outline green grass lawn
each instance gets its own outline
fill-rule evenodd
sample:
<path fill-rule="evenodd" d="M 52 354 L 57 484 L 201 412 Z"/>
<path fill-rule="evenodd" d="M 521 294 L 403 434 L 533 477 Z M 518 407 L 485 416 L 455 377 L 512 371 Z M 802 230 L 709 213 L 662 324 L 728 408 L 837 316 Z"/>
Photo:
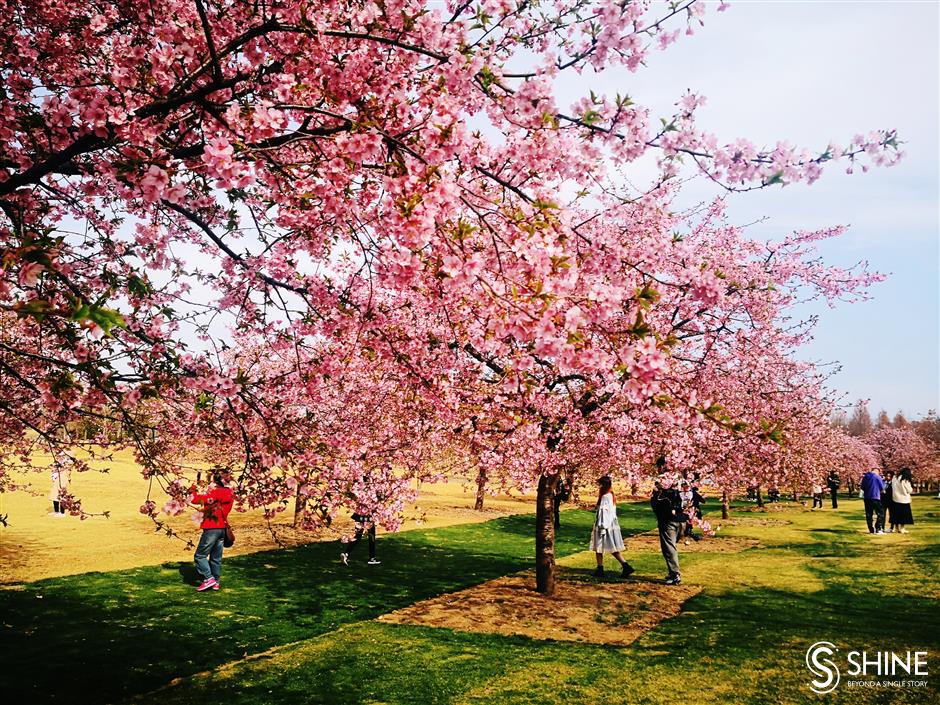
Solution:
<path fill-rule="evenodd" d="M 425 598 L 531 567 L 534 541 L 531 515 L 389 536 L 379 539 L 380 567 L 365 566 L 366 548 L 360 545 L 349 569 L 338 565 L 338 544 L 318 544 L 224 560 L 222 592 L 196 594 L 185 580 L 193 576 L 189 564 L 172 564 L 117 573 L 93 573 L 32 583 L 0 592 L 2 623 L 0 690 L 5 702 L 103 703 L 130 700 L 159 703 L 676 703 L 940 703 L 936 675 L 927 689 L 892 691 L 842 688 L 823 698 L 808 691 L 804 652 L 815 641 L 828 640 L 845 649 L 928 649 L 930 673 L 940 670 L 940 501 L 919 497 L 913 507 L 917 524 L 909 535 L 868 536 L 859 501 L 843 500 L 839 510 L 738 512 L 739 525 L 723 527 L 716 542 L 729 535 L 759 538 L 761 547 L 738 553 L 699 553 L 682 555 L 683 581 L 704 586 L 678 617 L 665 621 L 628 648 L 552 642 L 378 623 L 373 617 Z M 563 566 L 589 568 L 594 558 L 584 551 L 592 519 L 590 512 L 567 511 L 557 544 Z M 619 507 L 625 537 L 654 527 L 646 504 Z M 627 552 L 641 579 L 660 580 L 665 568 L 658 552 L 631 553 Z"/>

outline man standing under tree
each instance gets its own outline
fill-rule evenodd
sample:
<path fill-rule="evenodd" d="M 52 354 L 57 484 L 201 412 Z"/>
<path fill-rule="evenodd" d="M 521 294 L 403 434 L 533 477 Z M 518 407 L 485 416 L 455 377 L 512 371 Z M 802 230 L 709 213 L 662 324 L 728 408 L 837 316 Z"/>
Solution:
<path fill-rule="evenodd" d="M 670 488 L 664 488 L 661 480 L 656 480 L 651 499 L 651 506 L 657 519 L 661 550 L 667 566 L 668 573 L 665 580 L 666 585 L 677 585 L 681 583 L 677 544 L 681 529 L 681 524 L 679 520 L 681 512 L 681 501 L 677 490 Z"/>
<path fill-rule="evenodd" d="M 830 472 L 827 479 L 827 486 L 830 492 L 832 508 L 837 510 L 838 506 L 837 491 L 841 485 L 841 481 L 837 472 L 833 468 Z"/>

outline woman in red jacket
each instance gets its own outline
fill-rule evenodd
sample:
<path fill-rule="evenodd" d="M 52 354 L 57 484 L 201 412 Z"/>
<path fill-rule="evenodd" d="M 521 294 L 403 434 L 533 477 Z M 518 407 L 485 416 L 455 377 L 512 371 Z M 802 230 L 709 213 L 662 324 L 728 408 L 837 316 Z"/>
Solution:
<path fill-rule="evenodd" d="M 204 504 L 201 526 L 203 532 L 195 552 L 194 558 L 196 569 L 203 582 L 195 589 L 201 592 L 209 589 L 220 590 L 221 564 L 227 519 L 233 505 L 234 495 L 232 490 L 225 486 L 223 474 L 217 470 L 213 474 L 214 486 L 204 493 L 198 493 L 195 485 L 191 488 L 193 504 Z"/>

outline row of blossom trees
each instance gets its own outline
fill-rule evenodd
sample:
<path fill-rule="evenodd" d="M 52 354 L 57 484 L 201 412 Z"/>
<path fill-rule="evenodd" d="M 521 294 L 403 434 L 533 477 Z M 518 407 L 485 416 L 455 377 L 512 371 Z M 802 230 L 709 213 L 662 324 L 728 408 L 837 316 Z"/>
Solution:
<path fill-rule="evenodd" d="M 193 452 L 233 468 L 241 503 L 272 508 L 296 501 L 308 526 L 351 508 L 394 528 L 414 476 L 433 480 L 449 467 L 491 478 L 496 485 L 538 489 L 537 574 L 541 592 L 554 590 L 553 532 L 549 509 L 559 467 L 634 478 L 669 470 L 705 469 L 725 486 L 752 478 L 806 473 L 829 462 L 816 456 L 828 411 L 814 371 L 789 357 L 810 331 L 787 316 L 805 298 L 859 298 L 875 275 L 826 267 L 814 255 L 814 243 L 841 231 L 800 232 L 772 243 L 750 241 L 725 219 L 721 200 L 690 214 L 676 209 L 676 178 L 684 163 L 733 191 L 815 180 L 828 162 L 891 164 L 900 156 L 893 131 L 866 133 L 814 153 L 782 142 L 763 150 L 745 140 L 721 141 L 695 124 L 702 98 L 688 93 L 662 121 L 628 97 L 588 94 L 568 107 L 556 105 L 553 86 L 563 74 L 621 66 L 638 71 L 649 53 L 698 28 L 706 6 L 699 0 L 656 6 L 631 0 L 555 0 L 545 3 L 457 0 L 432 9 L 424 0 L 169 0 L 158 7 L 124 0 L 95 0 L 82 4 L 3 1 L 0 82 L 0 481 L 7 488 L 40 442 L 58 452 L 75 444 L 75 423 L 121 424 L 147 475 L 164 484 L 177 511 Z M 640 191 L 619 176 L 626 167 L 652 154 L 660 177 Z M 93 451 L 110 438 L 85 438 Z"/>

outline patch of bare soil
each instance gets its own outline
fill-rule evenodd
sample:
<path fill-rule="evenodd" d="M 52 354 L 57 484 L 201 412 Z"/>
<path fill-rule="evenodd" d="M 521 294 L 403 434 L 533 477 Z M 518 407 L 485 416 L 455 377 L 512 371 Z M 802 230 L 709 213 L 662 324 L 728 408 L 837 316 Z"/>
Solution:
<path fill-rule="evenodd" d="M 727 525 L 748 526 L 780 526 L 792 524 L 789 520 L 774 518 L 767 518 L 744 516 L 746 517 L 737 517 L 726 520 L 722 520 L 722 523 Z"/>
<path fill-rule="evenodd" d="M 710 553 L 736 553 L 759 546 L 759 540 L 749 537 L 721 536 L 702 538 L 698 541 L 690 540 L 687 545 L 680 541 L 679 548 L 680 553 L 695 553 L 699 552 Z M 658 534 L 641 534 L 626 539 L 627 552 L 640 551 L 660 552 L 660 546 Z"/>
<path fill-rule="evenodd" d="M 529 637 L 533 639 L 581 642 L 615 645 L 628 645 L 664 620 L 679 614 L 685 601 L 702 590 L 699 586 L 674 586 L 635 580 L 604 582 L 587 579 L 588 571 L 561 570 L 555 595 L 547 597 L 535 592 L 535 579 L 531 574 L 502 577 L 463 591 L 440 596 L 382 616 L 380 622 L 449 628 L 459 631 Z"/>
<path fill-rule="evenodd" d="M 767 513 L 780 512 L 806 505 L 802 504 L 789 502 L 778 502 L 776 503 L 768 503 L 761 507 L 758 506 L 738 507 L 733 510 L 739 513 Z"/>

